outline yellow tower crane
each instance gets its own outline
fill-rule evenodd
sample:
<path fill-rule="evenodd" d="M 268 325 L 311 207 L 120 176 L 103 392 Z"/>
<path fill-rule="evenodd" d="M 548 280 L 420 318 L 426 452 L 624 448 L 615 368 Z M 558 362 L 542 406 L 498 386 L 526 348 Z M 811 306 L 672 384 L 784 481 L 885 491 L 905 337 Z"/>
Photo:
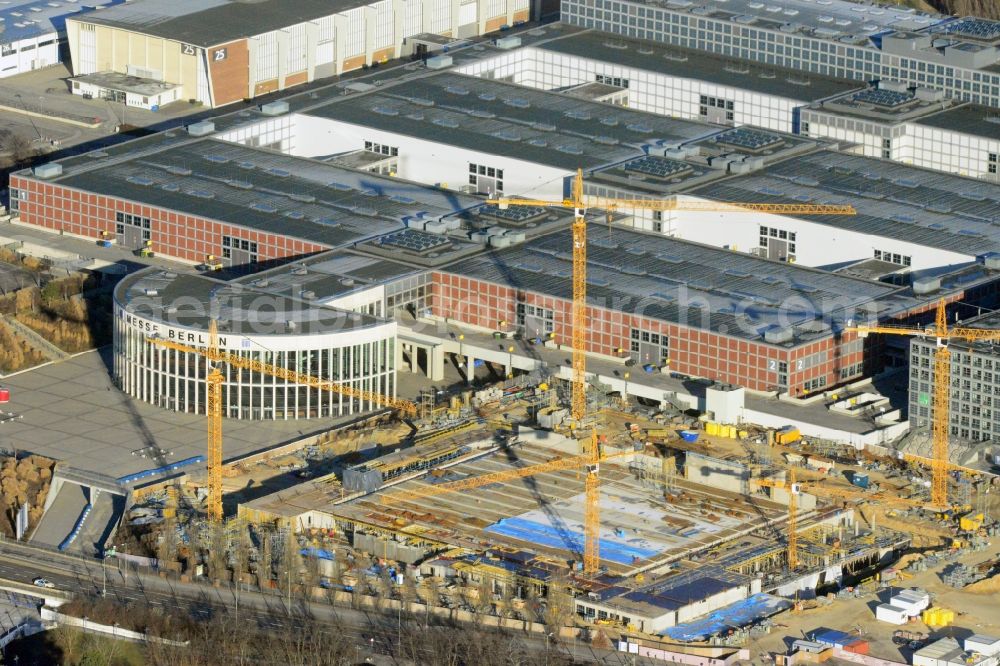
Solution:
<path fill-rule="evenodd" d="M 938 510 L 946 510 L 948 506 L 948 471 L 952 466 L 948 458 L 949 438 L 950 369 L 951 365 L 948 344 L 951 340 L 978 341 L 1000 341 L 1000 330 L 977 329 L 960 327 L 948 328 L 945 304 L 943 298 L 937 305 L 934 325 L 925 327 L 886 325 L 863 325 L 847 327 L 845 330 L 858 332 L 861 338 L 873 333 L 934 338 L 937 346 L 934 358 L 934 392 L 931 417 L 933 454 L 930 464 L 932 472 L 931 505 Z"/>
<path fill-rule="evenodd" d="M 676 210 L 699 212 L 737 212 L 754 211 L 773 214 L 820 215 L 855 215 L 855 208 L 847 205 L 753 203 L 734 203 L 707 201 L 679 201 L 675 198 L 666 200 L 599 197 L 584 194 L 582 169 L 578 169 L 572 184 L 570 197 L 559 200 L 544 200 L 510 197 L 501 197 L 487 201 L 503 209 L 512 205 L 569 208 L 574 210 L 574 221 L 572 226 L 573 260 L 573 288 L 571 338 L 572 350 L 571 416 L 575 426 L 581 424 L 586 412 L 586 358 L 585 354 L 587 325 L 586 279 L 587 273 L 587 226 L 585 217 L 588 206 L 610 210 L 624 209 L 665 211 Z M 584 557 L 585 569 L 596 571 L 599 561 L 599 543 L 594 536 L 599 533 L 599 455 L 595 450 L 588 465 L 585 487 L 586 506 L 585 513 L 585 542 Z"/>
<path fill-rule="evenodd" d="M 573 255 L 573 290 L 572 313 L 572 371 L 571 416 L 577 425 L 583 420 L 586 408 L 586 369 L 585 346 L 587 325 L 586 302 L 587 250 L 587 228 L 585 216 L 588 207 L 610 210 L 625 209 L 635 210 L 709 212 L 740 212 L 753 211 L 772 214 L 799 215 L 854 215 L 857 211 L 849 205 L 755 203 L 737 203 L 706 201 L 680 201 L 676 199 L 634 199 L 603 197 L 583 194 L 583 169 L 578 169 L 573 182 L 570 197 L 559 200 L 544 200 L 510 197 L 491 198 L 488 202 L 504 209 L 513 205 L 567 208 L 573 209 L 575 214 L 572 229 Z"/>
<path fill-rule="evenodd" d="M 798 542 L 797 523 L 797 494 L 801 491 L 796 480 L 796 470 L 791 466 L 788 470 L 788 481 L 769 479 L 751 479 L 750 483 L 759 487 L 767 487 L 783 489 L 787 491 L 789 495 L 788 507 L 787 546 L 787 557 L 789 570 L 795 570 L 798 565 L 798 553 L 797 546 Z"/>
<path fill-rule="evenodd" d="M 382 494 L 379 501 L 386 506 L 408 501 L 447 494 L 520 478 L 524 478 L 547 472 L 586 467 L 583 570 L 586 575 L 597 575 L 600 566 L 599 543 L 600 536 L 599 503 L 591 500 L 591 494 L 599 493 L 597 468 L 600 462 L 634 454 L 628 451 L 603 456 L 596 433 L 592 433 L 588 450 L 585 454 L 566 457 L 526 467 L 496 472 L 452 482 L 431 485 L 416 489 Z"/>
<path fill-rule="evenodd" d="M 417 406 L 410 401 L 344 385 L 332 380 L 324 379 L 223 351 L 219 347 L 217 324 L 213 319 L 209 326 L 209 342 L 206 348 L 195 347 L 174 341 L 156 337 L 146 338 L 150 343 L 169 349 L 201 356 L 206 359 L 206 380 L 206 411 L 208 423 L 207 465 L 208 481 L 207 513 L 210 520 L 219 521 L 222 517 L 222 388 L 224 377 L 218 366 L 223 363 L 235 368 L 273 376 L 289 382 L 389 407 L 411 416 L 416 414 Z"/>

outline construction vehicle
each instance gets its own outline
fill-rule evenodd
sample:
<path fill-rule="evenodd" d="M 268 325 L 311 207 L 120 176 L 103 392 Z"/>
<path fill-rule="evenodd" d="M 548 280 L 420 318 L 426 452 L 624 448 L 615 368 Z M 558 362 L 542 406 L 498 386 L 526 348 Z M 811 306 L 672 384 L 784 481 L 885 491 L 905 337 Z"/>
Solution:
<path fill-rule="evenodd" d="M 593 497 L 599 493 L 599 479 L 598 474 L 600 462 L 635 454 L 634 450 L 603 456 L 597 434 L 592 432 L 587 452 L 580 455 L 565 457 L 526 467 L 501 471 L 447 483 L 435 484 L 413 490 L 383 493 L 379 499 L 382 505 L 395 505 L 403 502 L 442 495 L 515 479 L 530 477 L 542 473 L 567 469 L 586 468 L 583 570 L 585 575 L 594 575 L 598 573 L 600 565 L 599 540 L 600 523 L 599 514 L 599 497 Z"/>
<path fill-rule="evenodd" d="M 871 325 L 849 326 L 844 330 L 856 332 L 863 338 L 870 334 L 914 336 L 935 339 L 937 347 L 934 357 L 934 392 L 931 411 L 933 454 L 930 464 L 932 472 L 931 504 L 943 510 L 948 508 L 948 471 L 951 465 L 948 453 L 951 364 L 948 343 L 953 340 L 976 341 L 1000 341 L 1000 330 L 978 329 L 948 326 L 945 300 L 941 299 L 937 305 L 934 325 L 923 328 L 910 326 L 882 325 Z"/>
<path fill-rule="evenodd" d="M 223 351 L 219 347 L 217 321 L 211 320 L 209 326 L 209 340 L 207 348 L 200 348 L 157 337 L 148 337 L 147 342 L 180 352 L 199 355 L 206 360 L 206 381 L 207 450 L 208 495 L 207 513 L 210 520 L 219 521 L 222 517 L 222 388 L 224 377 L 220 369 L 220 364 L 226 364 L 233 368 L 271 375 L 289 382 L 335 393 L 368 402 L 387 406 L 409 415 L 415 415 L 418 407 L 410 401 L 347 386 L 332 380 L 324 379 Z"/>

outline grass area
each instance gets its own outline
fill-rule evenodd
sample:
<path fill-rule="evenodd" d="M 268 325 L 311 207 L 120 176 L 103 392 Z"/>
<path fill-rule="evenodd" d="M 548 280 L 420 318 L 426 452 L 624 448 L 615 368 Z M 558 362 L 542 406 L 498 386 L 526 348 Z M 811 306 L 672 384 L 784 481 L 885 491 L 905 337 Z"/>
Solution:
<path fill-rule="evenodd" d="M 14 642 L 7 648 L 3 663 L 21 666 L 142 666 L 148 662 L 142 645 L 85 633 L 76 628 L 62 627 L 57 629 L 37 634 Z"/>

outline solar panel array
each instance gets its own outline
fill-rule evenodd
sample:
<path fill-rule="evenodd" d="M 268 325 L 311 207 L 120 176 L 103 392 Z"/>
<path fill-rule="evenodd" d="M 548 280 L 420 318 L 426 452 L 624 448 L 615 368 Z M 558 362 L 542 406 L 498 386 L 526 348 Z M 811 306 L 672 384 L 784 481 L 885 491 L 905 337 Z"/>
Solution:
<path fill-rule="evenodd" d="M 631 171 L 665 179 L 681 173 L 687 172 L 692 170 L 691 166 L 684 162 L 663 157 L 655 156 L 646 156 L 626 162 L 622 167 L 627 171 Z"/>
<path fill-rule="evenodd" d="M 880 106 L 889 107 L 898 107 L 911 101 L 915 98 L 908 93 L 889 90 L 875 89 L 870 89 L 857 93 L 853 97 L 853 101 L 868 103 Z"/>
<path fill-rule="evenodd" d="M 945 29 L 949 33 L 961 35 L 978 39 L 990 41 L 1000 38 L 1000 22 L 991 21 L 977 18 L 966 18 L 948 25 Z"/>
<path fill-rule="evenodd" d="M 547 212 L 544 208 L 536 206 L 522 206 L 516 205 L 501 209 L 498 205 L 489 204 L 483 206 L 480 210 L 480 214 L 512 222 L 523 222 L 543 215 Z"/>
<path fill-rule="evenodd" d="M 439 235 L 431 234 L 412 229 L 404 229 L 404 230 L 390 234 L 381 238 L 378 243 L 385 247 L 392 247 L 420 254 L 424 253 L 437 248 L 449 245 L 450 241 L 446 238 Z"/>
<path fill-rule="evenodd" d="M 769 147 L 781 145 L 784 141 L 781 137 L 767 132 L 740 127 L 724 132 L 716 137 L 717 142 L 753 151 L 758 151 Z"/>

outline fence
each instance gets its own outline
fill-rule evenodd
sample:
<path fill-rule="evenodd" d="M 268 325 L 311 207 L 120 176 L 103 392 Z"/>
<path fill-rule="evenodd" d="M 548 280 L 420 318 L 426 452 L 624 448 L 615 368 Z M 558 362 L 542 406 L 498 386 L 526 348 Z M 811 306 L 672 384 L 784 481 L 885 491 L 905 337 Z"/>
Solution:
<path fill-rule="evenodd" d="M 116 625 L 107 625 L 94 622 L 87 619 L 63 614 L 44 607 L 40 610 L 42 620 L 61 625 L 80 627 L 85 632 L 99 633 L 109 635 L 115 638 L 140 642 L 147 642 L 179 647 L 184 647 L 188 645 L 188 641 L 176 641 L 147 635 L 147 634 L 124 629 Z"/>

